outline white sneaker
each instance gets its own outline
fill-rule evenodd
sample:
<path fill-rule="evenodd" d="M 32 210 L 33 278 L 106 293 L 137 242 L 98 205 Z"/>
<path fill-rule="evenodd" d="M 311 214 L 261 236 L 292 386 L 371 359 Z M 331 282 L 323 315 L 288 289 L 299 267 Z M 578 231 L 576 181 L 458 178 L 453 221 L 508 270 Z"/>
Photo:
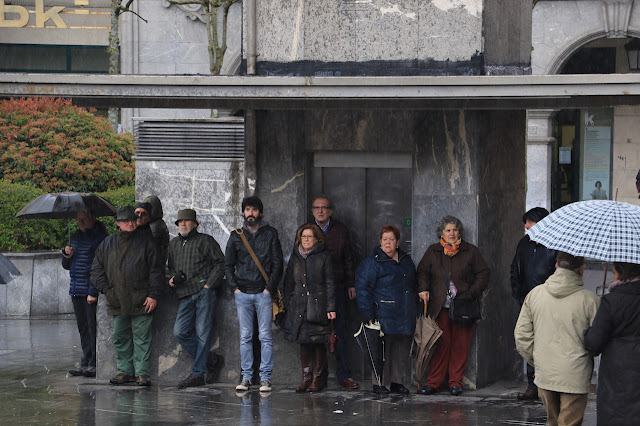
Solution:
<path fill-rule="evenodd" d="M 261 380 L 260 385 L 259 391 L 262 392 L 269 392 L 272 390 L 271 383 L 269 380 Z"/>
<path fill-rule="evenodd" d="M 242 379 L 241 383 L 240 384 L 236 386 L 236 391 L 247 391 L 251 385 L 251 381 L 248 379 Z"/>

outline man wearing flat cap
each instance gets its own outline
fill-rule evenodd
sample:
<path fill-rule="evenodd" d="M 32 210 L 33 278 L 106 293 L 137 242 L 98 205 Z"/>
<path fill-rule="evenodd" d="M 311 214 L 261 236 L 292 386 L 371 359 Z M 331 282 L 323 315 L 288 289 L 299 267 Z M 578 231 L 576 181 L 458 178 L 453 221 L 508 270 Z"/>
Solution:
<path fill-rule="evenodd" d="M 195 210 L 185 209 L 178 212 L 176 223 L 180 234 L 169 242 L 168 259 L 168 266 L 171 277 L 169 283 L 180 300 L 173 333 L 177 340 L 194 359 L 190 374 L 178 384 L 181 388 L 205 385 L 205 376 L 215 363 L 216 355 L 209 352 L 215 309 L 216 290 L 220 285 L 224 276 L 224 256 L 217 241 L 210 235 L 197 232 L 198 223 Z"/>
<path fill-rule="evenodd" d="M 91 280 L 96 289 L 106 295 L 107 312 L 114 317 L 113 345 L 115 349 L 116 363 L 118 374 L 110 380 L 111 384 L 120 385 L 135 383 L 141 386 L 151 385 L 150 374 L 150 361 L 152 337 L 152 313 L 156 307 L 157 301 L 162 291 L 164 281 L 161 268 L 157 260 L 158 252 L 152 239 L 137 231 L 137 219 L 132 206 L 118 208 L 116 218 L 118 230 L 115 234 L 106 238 L 97 249 L 92 265 Z"/>

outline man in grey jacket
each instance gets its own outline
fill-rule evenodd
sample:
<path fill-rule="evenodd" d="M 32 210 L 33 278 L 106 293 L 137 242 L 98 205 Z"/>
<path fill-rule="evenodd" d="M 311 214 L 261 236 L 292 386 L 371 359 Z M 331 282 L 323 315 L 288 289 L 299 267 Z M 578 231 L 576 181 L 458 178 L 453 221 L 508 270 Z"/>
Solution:
<path fill-rule="evenodd" d="M 282 250 L 277 231 L 263 220 L 263 203 L 256 195 L 242 200 L 242 212 L 244 219 L 244 226 L 240 229 L 232 231 L 226 247 L 225 256 L 225 266 L 226 278 L 233 291 L 237 308 L 240 331 L 240 346 L 242 379 L 236 390 L 247 391 L 252 384 L 253 368 L 253 351 L 254 315 L 257 315 L 259 336 L 261 347 L 260 380 L 260 392 L 271 392 L 271 375 L 273 367 L 273 344 L 271 327 L 273 310 L 272 297 L 282 276 L 283 264 Z M 266 280 L 252 256 L 252 250 L 267 276 Z M 241 234 L 245 237 L 251 251 L 247 247 L 243 241 Z"/>
<path fill-rule="evenodd" d="M 556 263 L 556 272 L 547 279 L 545 283 L 534 288 L 525 299 L 514 332 L 516 348 L 529 364 L 535 367 L 535 383 L 546 410 L 549 425 L 558 425 L 581 424 L 586 406 L 593 366 L 593 357 L 584 346 L 584 334 L 593 321 L 600 301 L 597 296 L 583 287 L 584 258 L 575 256 L 562 252 L 558 252 Z"/>

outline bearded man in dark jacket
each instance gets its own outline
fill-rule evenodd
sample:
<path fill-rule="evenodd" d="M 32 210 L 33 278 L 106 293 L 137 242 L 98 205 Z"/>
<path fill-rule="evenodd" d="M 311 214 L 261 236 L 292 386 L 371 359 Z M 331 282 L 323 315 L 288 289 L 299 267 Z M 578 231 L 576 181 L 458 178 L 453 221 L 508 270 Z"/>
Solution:
<path fill-rule="evenodd" d="M 94 285 L 101 293 L 106 294 L 107 313 L 114 317 L 114 331 L 113 338 L 118 374 L 109 381 L 113 384 L 120 385 L 136 382 L 140 386 L 150 386 L 150 360 L 152 336 L 152 315 L 163 287 L 163 274 L 158 260 L 159 252 L 151 238 L 137 231 L 136 215 L 132 206 L 118 208 L 116 220 L 118 227 L 117 233 L 105 239 L 96 252 L 91 271 L 91 278 Z"/>
<path fill-rule="evenodd" d="M 536 242 L 530 240 L 529 236 L 525 235 L 519 242 L 512 262 L 510 271 L 511 277 L 512 295 L 522 307 L 525 298 L 530 291 L 537 286 L 544 283 L 555 271 L 556 257 L 556 250 L 551 250 Z M 533 366 L 527 364 L 527 370 L 528 386 L 526 391 L 518 395 L 518 399 L 529 400 L 538 399 L 538 391 L 534 381 L 535 370 Z M 535 207 L 524 214 L 522 218 L 527 231 L 550 213 L 542 207 Z"/>
<path fill-rule="evenodd" d="M 240 348 L 242 380 L 236 387 L 236 391 L 247 391 L 252 384 L 253 368 L 253 353 L 254 315 L 257 316 L 259 340 L 261 344 L 260 383 L 260 392 L 271 392 L 271 378 L 273 367 L 273 358 L 272 317 L 273 312 L 272 297 L 275 293 L 283 272 L 283 256 L 277 230 L 269 225 L 263 218 L 263 203 L 257 196 L 252 196 L 242 199 L 242 212 L 245 226 L 230 233 L 225 252 L 225 274 L 228 283 L 234 293 L 240 329 Z M 254 253 L 264 271 L 265 278 L 252 257 L 241 236 L 245 237 L 248 245 Z"/>

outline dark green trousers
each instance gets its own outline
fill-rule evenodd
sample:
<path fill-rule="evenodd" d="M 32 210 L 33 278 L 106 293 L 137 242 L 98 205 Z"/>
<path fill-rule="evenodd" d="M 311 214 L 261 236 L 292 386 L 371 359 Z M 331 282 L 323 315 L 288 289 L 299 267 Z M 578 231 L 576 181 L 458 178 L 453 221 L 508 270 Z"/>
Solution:
<path fill-rule="evenodd" d="M 118 373 L 134 376 L 150 375 L 150 362 L 152 338 L 152 324 L 153 314 L 134 315 L 136 316 L 120 315 L 114 316 L 114 325 L 113 342 L 115 350 L 116 362 Z"/>

